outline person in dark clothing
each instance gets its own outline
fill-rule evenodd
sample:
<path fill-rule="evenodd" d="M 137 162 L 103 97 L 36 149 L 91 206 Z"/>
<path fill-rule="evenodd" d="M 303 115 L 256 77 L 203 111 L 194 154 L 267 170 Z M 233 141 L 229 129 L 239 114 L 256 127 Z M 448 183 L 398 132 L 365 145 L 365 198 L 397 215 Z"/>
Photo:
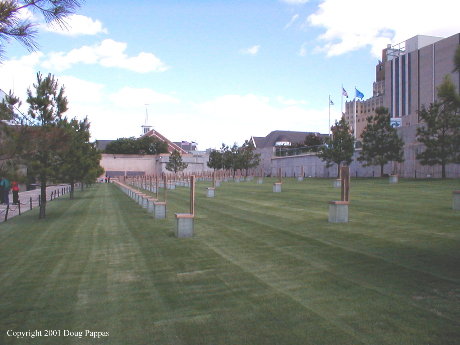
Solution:
<path fill-rule="evenodd" d="M 11 185 L 13 197 L 13 203 L 14 205 L 18 205 L 19 203 L 19 186 L 17 182 L 15 181 L 13 181 Z"/>
<path fill-rule="evenodd" d="M 3 204 L 4 203 L 3 198 L 3 187 L 1 183 L 3 181 L 3 177 L 4 176 L 0 175 L 0 204 Z"/>
<path fill-rule="evenodd" d="M 2 177 L 0 180 L 0 187 L 2 190 L 2 203 L 7 204 L 9 204 L 9 196 L 10 184 L 9 180 L 5 177 Z"/>

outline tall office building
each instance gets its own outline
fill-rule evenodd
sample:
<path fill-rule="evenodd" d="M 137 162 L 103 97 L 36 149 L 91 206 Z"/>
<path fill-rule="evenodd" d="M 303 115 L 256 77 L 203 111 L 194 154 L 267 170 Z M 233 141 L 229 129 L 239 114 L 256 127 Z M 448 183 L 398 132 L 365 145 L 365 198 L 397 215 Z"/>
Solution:
<path fill-rule="evenodd" d="M 356 100 L 356 120 L 357 138 L 359 139 L 367 123 L 366 118 L 370 115 L 375 115 L 375 107 L 382 106 L 388 108 L 391 115 L 402 128 L 412 127 L 412 130 L 403 130 L 406 143 L 415 142 L 415 126 L 419 124 L 418 112 L 424 106 L 428 107 L 437 97 L 437 87 L 443 82 L 445 75 L 450 75 L 452 80 L 458 91 L 460 87 L 460 72 L 453 72 L 454 66 L 453 59 L 460 42 L 460 33 L 446 38 L 418 35 L 396 45 L 390 45 L 382 51 L 382 60 L 376 65 L 376 80 L 373 86 L 373 97 L 363 101 Z M 353 128 L 355 114 L 354 101 L 346 102 L 344 117 Z"/>
<path fill-rule="evenodd" d="M 387 60 L 385 64 L 385 90 L 384 103 L 393 118 L 401 118 L 402 127 L 419 124 L 418 112 L 424 106 L 428 107 L 437 97 L 437 87 L 443 82 L 445 75 L 450 75 L 458 91 L 460 84 L 459 72 L 453 72 L 454 68 L 453 57 L 460 43 L 460 33 L 446 38 L 419 35 L 409 39 L 402 43 L 395 46 L 387 47 L 386 52 Z"/>

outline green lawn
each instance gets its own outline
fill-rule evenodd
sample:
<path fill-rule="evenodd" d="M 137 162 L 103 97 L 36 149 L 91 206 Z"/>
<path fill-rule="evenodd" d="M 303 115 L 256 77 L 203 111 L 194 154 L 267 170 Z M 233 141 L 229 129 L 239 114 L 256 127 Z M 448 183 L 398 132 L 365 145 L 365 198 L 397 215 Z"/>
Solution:
<path fill-rule="evenodd" d="M 46 220 L 38 221 L 35 209 L 0 225 L 0 344 L 191 344 L 233 345 L 242 344 L 354 344 L 441 344 L 460 344 L 460 211 L 452 211 L 452 190 L 460 188 L 459 180 L 402 180 L 398 185 L 389 185 L 387 179 L 352 179 L 351 189 L 350 222 L 345 224 L 328 224 L 328 200 L 338 200 L 341 190 L 332 187 L 332 179 L 284 180 L 282 193 L 272 193 L 273 180 L 267 179 L 261 186 L 254 182 L 224 183 L 217 189 L 215 198 L 206 198 L 205 188 L 211 184 L 202 182 L 197 184 L 195 235 L 192 239 L 178 239 L 173 236 L 175 225 L 174 212 L 188 212 L 188 190 L 184 188 L 168 191 L 168 216 L 166 220 L 156 220 L 114 185 L 101 184 L 76 194 L 75 200 L 62 199 L 48 204 Z M 42 336 L 19 338 L 9 335 L 34 330 L 42 331 Z M 97 340 L 86 334 L 85 330 L 109 333 Z M 45 330 L 61 331 L 60 336 L 45 337 Z M 82 338 L 68 335 L 68 331 L 84 333 Z"/>

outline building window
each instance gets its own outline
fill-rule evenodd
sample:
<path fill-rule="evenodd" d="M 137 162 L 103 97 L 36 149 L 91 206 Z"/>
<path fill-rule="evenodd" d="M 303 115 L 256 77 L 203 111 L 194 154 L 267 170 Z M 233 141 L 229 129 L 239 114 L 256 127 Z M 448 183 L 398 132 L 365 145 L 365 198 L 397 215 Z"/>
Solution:
<path fill-rule="evenodd" d="M 289 146 L 292 144 L 288 141 L 277 141 L 275 144 L 275 146 Z"/>

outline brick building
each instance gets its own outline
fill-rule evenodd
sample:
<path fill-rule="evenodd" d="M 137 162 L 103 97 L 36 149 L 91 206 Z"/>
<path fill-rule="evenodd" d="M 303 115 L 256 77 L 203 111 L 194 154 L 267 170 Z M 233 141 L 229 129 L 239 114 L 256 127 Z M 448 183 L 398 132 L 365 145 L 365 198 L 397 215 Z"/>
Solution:
<path fill-rule="evenodd" d="M 460 43 L 460 33 L 446 38 L 418 35 L 394 46 L 389 45 L 382 52 L 382 60 L 376 65 L 376 80 L 373 86 L 373 94 L 371 98 L 362 101 L 356 100 L 356 124 L 357 138 L 359 139 L 363 130 L 367 123 L 366 118 L 371 115 L 375 115 L 375 107 L 383 106 L 389 109 L 392 118 L 399 119 L 402 128 L 415 126 L 419 125 L 418 111 L 436 100 L 437 94 L 437 86 L 442 83 L 445 75 L 450 75 L 457 89 L 460 87 L 460 76 L 458 72 L 453 72 L 454 68 L 453 60 L 455 52 Z M 344 116 L 350 126 L 354 127 L 354 101 L 346 102 Z M 415 139 L 412 134 L 404 141 L 414 143 Z M 416 131 L 413 129 L 402 131 L 408 134 Z"/>

